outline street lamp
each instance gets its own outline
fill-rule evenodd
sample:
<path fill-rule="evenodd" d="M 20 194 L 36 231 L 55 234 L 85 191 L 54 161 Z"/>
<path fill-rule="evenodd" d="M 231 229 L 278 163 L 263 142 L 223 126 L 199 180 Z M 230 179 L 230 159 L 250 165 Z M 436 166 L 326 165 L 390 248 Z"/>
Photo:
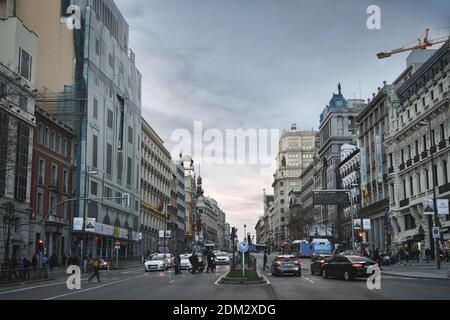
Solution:
<path fill-rule="evenodd" d="M 246 227 L 247 227 L 245 223 L 244 226 L 244 241 L 247 242 L 247 238 Z"/>
<path fill-rule="evenodd" d="M 428 126 L 430 138 L 430 150 L 432 173 L 432 179 L 433 199 L 433 203 L 434 227 L 440 227 L 440 222 L 436 210 L 437 206 L 436 193 L 436 181 L 434 160 L 433 151 L 433 147 L 436 148 L 434 138 L 432 134 L 431 118 L 428 118 L 428 121 L 420 121 L 418 125 L 424 126 Z M 441 268 L 440 257 L 440 248 L 439 240 L 437 237 L 435 240 L 435 255 L 437 263 L 437 268 L 439 269 Z M 428 216 L 430 244 L 430 249 L 432 249 L 433 245 L 432 231 L 433 223 L 431 215 Z M 426 151 L 425 145 L 424 150 Z"/>

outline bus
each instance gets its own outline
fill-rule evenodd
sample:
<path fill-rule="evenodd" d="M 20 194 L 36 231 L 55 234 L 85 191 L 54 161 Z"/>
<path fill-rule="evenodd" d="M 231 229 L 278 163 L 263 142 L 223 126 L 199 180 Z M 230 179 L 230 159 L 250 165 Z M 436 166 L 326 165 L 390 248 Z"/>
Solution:
<path fill-rule="evenodd" d="M 292 250 L 293 254 L 298 256 L 299 257 L 303 258 L 310 257 L 312 256 L 313 250 L 312 246 L 308 241 L 304 240 L 296 240 L 292 242 Z"/>
<path fill-rule="evenodd" d="M 331 242 L 327 239 L 313 239 L 311 243 L 313 252 L 316 255 L 327 255 L 332 253 Z"/>

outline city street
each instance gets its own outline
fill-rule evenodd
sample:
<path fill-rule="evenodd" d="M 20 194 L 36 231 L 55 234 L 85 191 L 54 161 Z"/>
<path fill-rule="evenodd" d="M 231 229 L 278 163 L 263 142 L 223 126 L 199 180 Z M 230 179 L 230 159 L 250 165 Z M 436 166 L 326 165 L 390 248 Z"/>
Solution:
<path fill-rule="evenodd" d="M 302 260 L 302 277 L 272 277 L 267 269 L 264 274 L 270 284 L 246 286 L 240 285 L 218 285 L 217 280 L 228 271 L 229 266 L 219 266 L 216 273 L 191 274 L 186 270 L 180 275 L 175 275 L 172 269 L 165 272 L 144 272 L 142 267 L 123 270 L 101 272 L 101 283 L 87 282 L 88 275 L 82 276 L 82 290 L 68 290 L 64 278 L 38 283 L 0 289 L 0 300 L 10 300 L 14 299 L 33 300 L 37 299 L 50 300 L 98 300 L 107 299 L 130 300 L 230 300 L 325 299 L 343 299 L 347 300 L 364 299 L 370 300 L 387 299 L 450 299 L 450 280 L 432 280 L 387 276 L 382 275 L 381 284 L 381 290 L 371 290 L 367 289 L 365 280 L 356 280 L 348 282 L 334 279 L 324 279 L 316 275 L 311 275 L 309 269 L 309 260 Z M 262 268 L 262 261 L 258 260 L 258 266 Z"/>

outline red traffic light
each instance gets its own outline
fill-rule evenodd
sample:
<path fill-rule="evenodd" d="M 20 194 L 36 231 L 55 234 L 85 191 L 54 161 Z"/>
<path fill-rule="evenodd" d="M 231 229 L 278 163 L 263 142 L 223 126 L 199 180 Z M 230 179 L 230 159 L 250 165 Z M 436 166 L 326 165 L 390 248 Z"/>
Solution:
<path fill-rule="evenodd" d="M 44 241 L 42 240 L 38 240 L 38 245 L 42 246 L 44 243 Z"/>

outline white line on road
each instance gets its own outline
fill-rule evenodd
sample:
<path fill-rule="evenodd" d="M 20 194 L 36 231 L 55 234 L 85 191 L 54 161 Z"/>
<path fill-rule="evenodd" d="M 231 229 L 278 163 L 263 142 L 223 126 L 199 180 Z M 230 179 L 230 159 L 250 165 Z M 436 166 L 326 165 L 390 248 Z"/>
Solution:
<path fill-rule="evenodd" d="M 303 277 L 309 282 L 313 284 L 314 284 L 314 281 L 305 276 Z"/>
<path fill-rule="evenodd" d="M 52 297 L 44 299 L 45 300 L 52 300 L 76 294 L 93 290 L 105 287 L 111 285 L 127 281 L 139 278 L 140 277 L 142 277 L 142 275 L 140 275 L 138 276 L 121 280 L 114 282 L 108 283 L 94 287 L 82 290 L 80 290 Z"/>
<path fill-rule="evenodd" d="M 66 284 L 66 281 L 62 282 L 55 283 L 42 285 L 30 287 L 18 289 L 14 289 L 14 290 L 0 292 L 0 295 L 14 293 L 26 291 L 35 289 L 47 287 L 59 285 L 64 284 Z M 86 281 L 89 279 L 87 278 L 83 278 L 85 279 L 81 279 L 81 281 Z"/>
<path fill-rule="evenodd" d="M 174 280 L 170 280 L 169 283 L 174 283 L 176 281 Z"/>

